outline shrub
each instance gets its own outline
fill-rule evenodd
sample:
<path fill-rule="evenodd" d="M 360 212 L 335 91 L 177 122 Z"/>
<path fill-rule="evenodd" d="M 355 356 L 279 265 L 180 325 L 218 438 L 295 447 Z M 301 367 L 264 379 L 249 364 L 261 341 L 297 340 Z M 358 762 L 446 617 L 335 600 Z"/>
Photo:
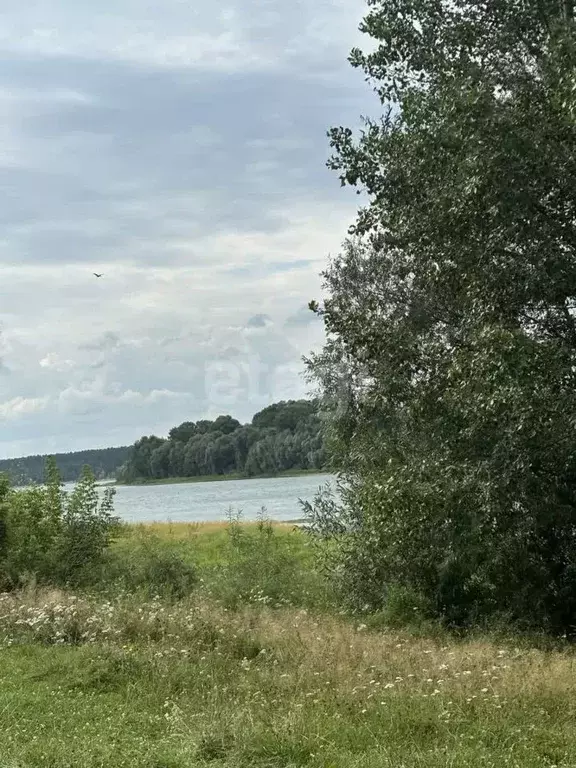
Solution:
<path fill-rule="evenodd" d="M 59 585 L 78 585 L 90 582 L 95 578 L 109 544 L 118 525 L 118 519 L 112 515 L 114 488 L 107 488 L 101 501 L 98 495 L 93 474 L 89 467 L 85 467 L 79 481 L 71 493 L 65 491 L 55 462 L 50 459 L 47 463 L 47 481 L 45 485 L 22 490 L 11 490 L 4 480 L 0 485 L 0 502 L 3 537 L 0 541 L 0 574 L 5 588 L 11 588 L 32 582 Z"/>
<path fill-rule="evenodd" d="M 273 606 L 317 603 L 326 599 L 322 589 L 324 585 L 310 564 L 302 563 L 303 553 L 301 545 L 293 537 L 277 533 L 271 521 L 267 518 L 265 509 L 261 509 L 256 526 L 242 526 L 240 513 L 229 512 L 228 537 L 229 546 L 226 561 L 209 580 L 209 589 L 214 597 L 233 609 L 244 603 L 258 603 Z"/>
<path fill-rule="evenodd" d="M 102 574 L 101 585 L 107 588 L 112 584 L 125 591 L 133 593 L 141 593 L 147 597 L 161 596 L 165 598 L 180 599 L 191 593 L 197 585 L 199 580 L 196 567 L 185 559 L 174 549 L 152 534 L 131 538 L 129 549 L 109 553 Z"/>

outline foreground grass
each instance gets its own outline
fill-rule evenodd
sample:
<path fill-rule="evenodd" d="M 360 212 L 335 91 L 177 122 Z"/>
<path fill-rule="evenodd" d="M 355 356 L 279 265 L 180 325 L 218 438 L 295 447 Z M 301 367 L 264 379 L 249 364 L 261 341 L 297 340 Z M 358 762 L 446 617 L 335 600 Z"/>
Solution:
<path fill-rule="evenodd" d="M 190 556 L 205 548 L 200 572 L 204 582 L 184 600 L 150 599 L 119 593 L 109 596 L 75 596 L 61 592 L 36 590 L 0 597 L 0 764 L 1 768 L 126 766 L 142 768 L 183 768 L 191 765 L 224 768 L 393 768 L 576 766 L 576 669 L 571 649 L 542 651 L 519 643 L 478 639 L 457 642 L 438 632 L 435 638 L 420 638 L 403 631 L 372 631 L 326 607 L 314 610 L 292 605 L 276 608 L 255 598 L 229 610 L 212 583 L 219 560 L 229 561 L 225 532 L 219 527 L 171 526 L 156 527 L 154 534 L 167 547 L 178 546 Z M 311 566 L 304 536 L 285 527 L 274 530 L 301 568 Z M 124 556 L 150 533 L 135 527 L 118 545 Z"/>

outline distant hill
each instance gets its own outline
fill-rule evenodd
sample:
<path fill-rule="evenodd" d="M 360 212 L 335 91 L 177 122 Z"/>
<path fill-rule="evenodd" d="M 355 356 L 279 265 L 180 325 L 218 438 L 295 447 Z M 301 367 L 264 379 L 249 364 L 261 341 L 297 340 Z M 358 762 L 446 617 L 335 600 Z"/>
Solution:
<path fill-rule="evenodd" d="M 118 467 L 126 462 L 130 453 L 130 446 L 112 448 L 96 449 L 66 453 L 62 453 L 54 455 L 64 481 L 73 481 L 77 480 L 84 465 L 90 465 L 97 479 L 102 479 L 113 477 Z M 47 455 L 35 455 L 19 458 L 0 460 L 0 473 L 5 473 L 9 475 L 14 485 L 23 485 L 43 482 Z"/>

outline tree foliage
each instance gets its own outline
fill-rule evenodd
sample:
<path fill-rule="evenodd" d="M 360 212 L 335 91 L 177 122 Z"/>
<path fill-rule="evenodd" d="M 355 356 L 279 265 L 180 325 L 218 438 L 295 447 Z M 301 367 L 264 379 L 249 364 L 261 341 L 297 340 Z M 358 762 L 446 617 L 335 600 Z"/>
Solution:
<path fill-rule="evenodd" d="M 184 422 L 170 430 L 168 439 L 151 436 L 143 437 L 135 443 L 128 460 L 119 472 L 119 478 L 125 482 L 176 477 L 189 477 L 237 473 L 249 476 L 272 474 L 289 469 L 322 469 L 326 460 L 323 444 L 322 429 L 317 402 L 301 400 L 276 403 L 264 409 L 253 417 L 252 424 L 245 425 L 228 415 L 219 416 L 213 421 Z"/>
<path fill-rule="evenodd" d="M 344 185 L 354 185 L 368 197 L 343 249 L 324 274 L 328 297 L 316 310 L 324 319 L 329 339 L 322 353 L 309 360 L 311 374 L 320 382 L 325 397 L 337 404 L 333 443 L 342 481 L 342 504 L 325 499 L 312 514 L 317 530 L 328 530 L 340 540 L 338 571 L 356 605 L 381 607 L 394 584 L 426 596 L 430 609 L 450 623 L 464 624 L 499 615 L 530 625 L 564 632 L 576 623 L 576 184 L 576 41 L 572 3 L 534 0 L 476 3 L 453 0 L 371 0 L 362 28 L 376 44 L 372 52 L 352 51 L 351 64 L 364 70 L 384 106 L 380 120 L 367 120 L 359 138 L 348 128 L 334 128 L 329 133 L 334 154 L 330 162 Z"/>

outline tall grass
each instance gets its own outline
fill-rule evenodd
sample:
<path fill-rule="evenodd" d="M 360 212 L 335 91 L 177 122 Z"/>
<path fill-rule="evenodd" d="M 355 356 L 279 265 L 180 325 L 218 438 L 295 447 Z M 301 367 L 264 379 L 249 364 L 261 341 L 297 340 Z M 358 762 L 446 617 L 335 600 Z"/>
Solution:
<path fill-rule="evenodd" d="M 570 645 L 540 650 L 524 639 L 456 638 L 433 626 L 410 632 L 389 627 L 386 616 L 363 620 L 338 613 L 315 563 L 304 533 L 263 519 L 251 526 L 232 515 L 226 526 L 181 525 L 127 526 L 110 549 L 99 586 L 79 591 L 29 586 L 0 596 L 0 766 L 71 768 L 121 767 L 140 768 L 387 768 L 494 767 L 535 768 L 576 766 L 575 658 Z M 191 575 L 184 589 L 173 591 L 183 572 Z"/>
<path fill-rule="evenodd" d="M 144 594 L 182 597 L 195 591 L 233 611 L 245 604 L 256 603 L 275 607 L 290 606 L 317 608 L 330 604 L 331 595 L 329 586 L 318 570 L 308 537 L 293 526 L 271 523 L 263 510 L 256 523 L 244 523 L 240 514 L 230 511 L 227 524 L 159 524 L 148 526 L 125 526 L 121 535 L 109 552 L 99 585 L 107 591 L 120 589 Z"/>
<path fill-rule="evenodd" d="M 418 639 L 403 632 L 372 632 L 343 618 L 291 608 L 274 609 L 253 603 L 235 611 L 195 597 L 168 604 L 159 599 L 143 603 L 132 596 L 117 596 L 110 601 L 87 599 L 57 591 L 5 595 L 0 602 L 0 636 L 3 646 L 0 695 L 0 764 L 27 766 L 173 766 L 271 767 L 308 766 L 312 768 L 462 766 L 572 766 L 576 755 L 574 687 L 576 680 L 573 654 L 569 651 L 542 651 L 482 640 L 455 642 L 446 638 Z"/>

